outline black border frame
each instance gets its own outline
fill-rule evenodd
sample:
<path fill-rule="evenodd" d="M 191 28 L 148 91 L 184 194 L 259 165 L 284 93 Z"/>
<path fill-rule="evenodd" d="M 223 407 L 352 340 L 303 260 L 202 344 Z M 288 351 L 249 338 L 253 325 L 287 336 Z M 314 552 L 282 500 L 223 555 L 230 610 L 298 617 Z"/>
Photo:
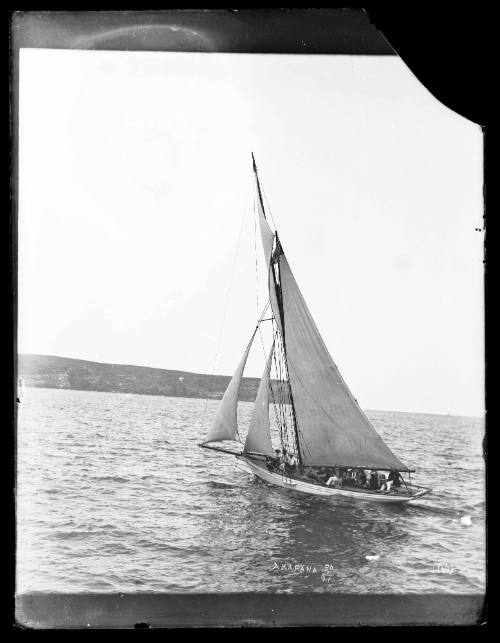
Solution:
<path fill-rule="evenodd" d="M 15 446 L 16 403 L 17 253 L 17 144 L 18 54 L 20 47 L 95 48 L 123 48 L 123 43 L 113 47 L 101 39 L 91 47 L 88 42 L 109 22 L 127 27 L 137 19 L 138 13 L 164 22 L 166 17 L 179 23 L 179 15 L 184 12 L 184 23 L 211 30 L 215 49 L 203 49 L 197 41 L 168 43 L 163 50 L 188 51 L 242 51 L 255 53 L 385 55 L 400 55 L 417 77 L 436 98 L 455 111 L 485 128 L 490 122 L 491 87 L 483 78 L 490 72 L 485 60 L 490 56 L 492 35 L 485 10 L 419 10 L 402 6 L 398 9 L 366 6 L 366 9 L 262 9 L 176 10 L 131 13 L 120 11 L 9 11 L 10 128 L 9 187 L 10 211 L 8 266 L 7 270 L 12 306 L 13 369 L 7 385 L 13 414 L 13 441 Z M 241 626 L 347 625 L 344 613 L 351 611 L 353 622 L 348 625 L 485 625 L 487 617 L 487 597 L 469 596 L 469 608 L 464 608 L 465 595 L 405 595 L 391 596 L 331 594 L 327 595 L 236 594 L 224 595 L 92 595 L 28 594 L 18 598 L 15 628 L 73 628 L 84 610 L 96 600 L 117 620 L 108 626 L 129 628 L 137 624 L 147 626 L 147 619 L 131 619 L 137 601 L 148 601 L 140 613 L 151 615 L 149 625 L 166 627 Z M 269 617 L 269 608 L 274 604 L 290 618 L 283 620 Z M 131 35 L 127 49 L 145 49 Z M 123 596 L 122 606 L 117 605 L 116 596 Z M 66 618 L 73 613 L 73 626 Z M 92 627 L 107 627 L 102 621 Z M 12 459 L 13 479 L 16 465 Z M 42 622 L 35 620 L 42 613 Z"/>

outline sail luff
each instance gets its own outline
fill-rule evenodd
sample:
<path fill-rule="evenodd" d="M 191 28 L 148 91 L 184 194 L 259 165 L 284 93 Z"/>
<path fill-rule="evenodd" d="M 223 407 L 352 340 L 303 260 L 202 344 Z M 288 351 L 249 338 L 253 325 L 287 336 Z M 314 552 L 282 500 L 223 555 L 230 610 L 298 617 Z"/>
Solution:
<path fill-rule="evenodd" d="M 249 352 L 253 342 L 258 326 L 257 326 L 247 346 L 235 372 L 229 383 L 224 394 L 211 427 L 204 442 L 205 444 L 218 441 L 227 440 L 236 440 L 237 430 L 237 411 L 239 390 Z"/>
<path fill-rule="evenodd" d="M 251 422 L 245 443 L 245 451 L 249 452 L 260 453 L 266 455 L 273 456 L 273 450 L 270 433 L 269 410 L 269 399 L 270 373 L 274 349 L 274 342 L 273 342 L 259 386 L 254 406 Z"/>

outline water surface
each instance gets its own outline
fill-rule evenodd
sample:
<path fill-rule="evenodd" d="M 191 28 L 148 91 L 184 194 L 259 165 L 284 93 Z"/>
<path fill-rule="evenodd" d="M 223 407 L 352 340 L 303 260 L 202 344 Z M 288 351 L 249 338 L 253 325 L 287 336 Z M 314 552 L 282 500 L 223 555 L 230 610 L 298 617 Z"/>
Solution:
<path fill-rule="evenodd" d="M 367 412 L 381 436 L 404 462 L 417 468 L 413 482 L 431 486 L 434 492 L 414 505 L 399 507 L 317 497 L 268 485 L 238 468 L 235 458 L 196 447 L 203 419 L 207 426 L 217 407 L 217 401 L 110 393 L 26 388 L 20 409 L 18 426 L 17 535 L 17 591 L 72 592 L 191 592 L 300 591 L 381 593 L 435 592 L 470 593 L 485 591 L 485 493 L 482 445 L 484 430 L 482 419 L 375 411 Z M 252 404 L 240 403 L 241 426 L 248 426 Z"/>

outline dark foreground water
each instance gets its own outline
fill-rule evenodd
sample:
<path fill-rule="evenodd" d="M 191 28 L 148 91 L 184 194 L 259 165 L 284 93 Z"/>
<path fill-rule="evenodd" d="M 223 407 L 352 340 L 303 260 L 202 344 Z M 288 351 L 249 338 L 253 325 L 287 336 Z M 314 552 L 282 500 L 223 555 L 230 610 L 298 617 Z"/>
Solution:
<path fill-rule="evenodd" d="M 204 400 L 31 388 L 25 389 L 18 422 L 17 541 L 17 591 L 72 592 L 300 592 L 418 593 L 429 592 L 473 593 L 485 591 L 485 490 L 482 452 L 483 424 L 481 419 L 388 412 L 367 412 L 378 431 L 403 461 L 418 468 L 413 482 L 432 486 L 433 493 L 415 504 L 398 508 L 367 503 L 320 498 L 267 485 L 237 467 L 235 458 L 196 447 L 206 404 Z M 241 424 L 248 424 L 251 404 L 241 403 Z M 204 422 L 208 423 L 219 402 L 209 401 Z"/>

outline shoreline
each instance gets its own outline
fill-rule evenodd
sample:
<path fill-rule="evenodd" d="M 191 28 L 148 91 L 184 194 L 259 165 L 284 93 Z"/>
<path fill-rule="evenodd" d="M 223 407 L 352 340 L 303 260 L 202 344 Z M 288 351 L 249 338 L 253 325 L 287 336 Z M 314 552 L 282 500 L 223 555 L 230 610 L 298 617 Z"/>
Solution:
<path fill-rule="evenodd" d="M 176 398 L 193 400 L 212 401 L 216 402 L 221 400 L 222 396 L 216 398 L 212 397 L 197 396 L 193 395 L 189 396 L 183 395 L 166 395 L 162 393 L 142 393 L 131 391 L 124 391 L 76 388 L 51 386 L 43 385 L 23 384 L 23 389 L 61 390 L 59 391 L 74 391 L 90 393 L 107 393 L 121 395 L 134 395 L 171 398 Z M 363 409 L 365 413 L 391 413 L 405 415 L 417 415 L 434 417 L 453 418 L 478 420 L 484 423 L 484 417 L 479 416 L 444 414 L 414 411 L 416 412 L 382 409 Z M 239 398 L 239 402 L 254 403 L 253 399 L 245 399 Z"/>

